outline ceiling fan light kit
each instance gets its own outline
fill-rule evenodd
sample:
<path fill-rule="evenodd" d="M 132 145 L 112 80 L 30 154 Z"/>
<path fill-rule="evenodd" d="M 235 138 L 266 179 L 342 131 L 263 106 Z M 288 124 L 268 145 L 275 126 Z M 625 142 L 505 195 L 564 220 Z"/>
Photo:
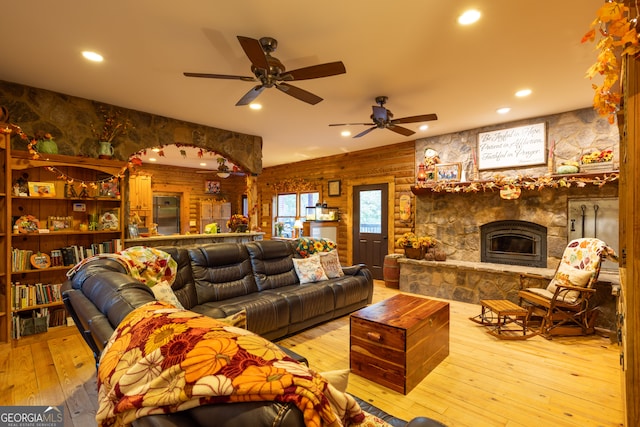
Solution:
<path fill-rule="evenodd" d="M 311 66 L 288 71 L 280 60 L 271 55 L 277 47 L 278 41 L 271 37 L 263 37 L 258 40 L 243 36 L 237 36 L 242 48 L 251 62 L 251 69 L 255 77 L 231 75 L 183 72 L 185 76 L 190 77 L 239 80 L 260 83 L 251 89 L 237 102 L 236 106 L 250 105 L 266 88 L 275 88 L 286 94 L 309 104 L 314 105 L 322 101 L 322 98 L 310 92 L 292 85 L 286 82 L 312 79 L 332 76 L 346 73 L 346 69 L 343 63 L 339 61 Z"/>
<path fill-rule="evenodd" d="M 405 136 L 412 136 L 415 132 L 407 128 L 397 125 L 402 124 L 422 122 L 437 120 L 437 114 L 429 114 L 406 117 L 397 119 L 393 119 L 393 113 L 383 106 L 388 101 L 388 96 L 377 96 L 374 101 L 379 105 L 372 106 L 373 111 L 370 117 L 372 121 L 371 123 L 351 123 L 331 124 L 328 126 L 345 126 L 358 125 L 373 126 L 352 137 L 358 138 L 363 136 L 376 129 L 388 129 Z"/>

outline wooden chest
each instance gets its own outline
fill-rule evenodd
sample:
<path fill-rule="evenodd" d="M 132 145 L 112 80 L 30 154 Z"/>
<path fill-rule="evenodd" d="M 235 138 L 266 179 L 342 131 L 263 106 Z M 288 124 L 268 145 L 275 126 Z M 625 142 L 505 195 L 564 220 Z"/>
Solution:
<path fill-rule="evenodd" d="M 352 372 L 405 395 L 410 391 L 449 354 L 449 303 L 409 295 L 399 294 L 393 297 L 353 313 L 350 318 L 350 367 Z"/>

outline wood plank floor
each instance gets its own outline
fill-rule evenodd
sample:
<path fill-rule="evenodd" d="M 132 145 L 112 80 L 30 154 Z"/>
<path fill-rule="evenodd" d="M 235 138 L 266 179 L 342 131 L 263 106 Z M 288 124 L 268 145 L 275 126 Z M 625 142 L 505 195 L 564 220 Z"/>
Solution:
<path fill-rule="evenodd" d="M 599 337 L 554 338 L 550 341 L 538 336 L 524 341 L 500 341 L 485 332 L 484 327 L 470 321 L 469 317 L 479 314 L 480 306 L 452 301 L 451 306 L 450 355 L 415 388 L 406 397 L 355 375 L 350 375 L 348 391 L 400 418 L 409 419 L 421 415 L 436 419 L 450 426 L 581 426 L 622 426 L 621 378 L 618 362 L 619 348 L 607 338 Z M 65 405 L 65 427 L 95 427 L 96 395 L 96 378 L 92 354 L 74 327 L 53 329 L 47 333 L 21 339 L 17 344 L 0 346 L 0 405 Z M 349 322 L 346 316 L 282 340 L 278 343 L 306 356 L 312 368 L 321 371 L 349 368 Z M 387 298 L 399 291 L 383 287 L 383 282 L 375 282 L 374 303 Z"/>

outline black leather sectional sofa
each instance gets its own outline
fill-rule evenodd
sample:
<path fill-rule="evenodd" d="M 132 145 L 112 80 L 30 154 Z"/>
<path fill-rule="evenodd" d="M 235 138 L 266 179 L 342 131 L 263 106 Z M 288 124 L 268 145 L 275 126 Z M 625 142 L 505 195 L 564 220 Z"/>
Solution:
<path fill-rule="evenodd" d="M 369 270 L 363 265 L 343 267 L 344 277 L 300 285 L 292 260 L 297 256 L 294 242 L 269 240 L 244 243 L 215 243 L 192 247 L 158 247 L 177 261 L 178 269 L 172 289 L 184 308 L 216 318 L 225 318 L 246 309 L 246 328 L 272 341 L 318 324 L 347 314 L 371 303 L 373 290 L 373 280 Z M 117 325 L 134 309 L 156 299 L 149 287 L 130 276 L 118 261 L 100 257 L 85 264 L 63 285 L 63 299 L 66 307 L 85 340 L 94 352 L 97 362 L 102 351 Z M 271 402 L 248 402 L 244 403 L 212 405 L 174 414 L 144 417 L 134 422 L 135 427 L 202 426 L 303 426 L 302 413 L 294 406 Z M 395 418 L 362 401 L 365 410 L 381 417 L 395 426 L 403 426 L 407 423 Z M 433 426 L 432 420 L 416 418 L 409 426 Z M 303 357 L 287 351 L 293 358 L 304 361 Z"/>

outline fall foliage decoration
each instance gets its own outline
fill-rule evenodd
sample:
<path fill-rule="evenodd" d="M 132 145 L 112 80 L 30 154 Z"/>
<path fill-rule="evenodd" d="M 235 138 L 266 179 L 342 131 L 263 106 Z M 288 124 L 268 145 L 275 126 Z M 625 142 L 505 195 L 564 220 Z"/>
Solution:
<path fill-rule="evenodd" d="M 595 92 L 593 103 L 594 109 L 602 116 L 608 116 L 609 123 L 613 124 L 622 99 L 622 93 L 618 86 L 614 86 L 620 78 L 621 70 L 621 61 L 624 56 L 635 57 L 640 51 L 639 35 L 637 31 L 638 17 L 630 18 L 630 9 L 621 2 L 612 0 L 604 3 L 598 10 L 596 19 L 591 23 L 591 28 L 582 38 L 582 43 L 595 41 L 596 33 L 600 34 L 601 38 L 597 41 L 596 48 L 599 52 L 596 63 L 587 70 L 586 76 L 592 79 L 598 74 L 603 76 L 602 85 L 591 84 Z"/>
<path fill-rule="evenodd" d="M 497 175 L 491 180 L 475 181 L 462 183 L 456 182 L 439 181 L 422 186 L 412 188 L 415 192 L 419 192 L 423 189 L 435 193 L 445 192 L 452 193 L 470 193 L 477 192 L 498 191 L 509 188 L 510 189 L 520 188 L 524 190 L 542 190 L 545 188 L 567 188 L 574 187 L 581 188 L 591 185 L 601 187 L 606 184 L 619 180 L 619 172 L 611 172 L 611 173 L 567 175 L 547 175 L 539 177 L 520 176 L 514 177 L 508 177 Z"/>

